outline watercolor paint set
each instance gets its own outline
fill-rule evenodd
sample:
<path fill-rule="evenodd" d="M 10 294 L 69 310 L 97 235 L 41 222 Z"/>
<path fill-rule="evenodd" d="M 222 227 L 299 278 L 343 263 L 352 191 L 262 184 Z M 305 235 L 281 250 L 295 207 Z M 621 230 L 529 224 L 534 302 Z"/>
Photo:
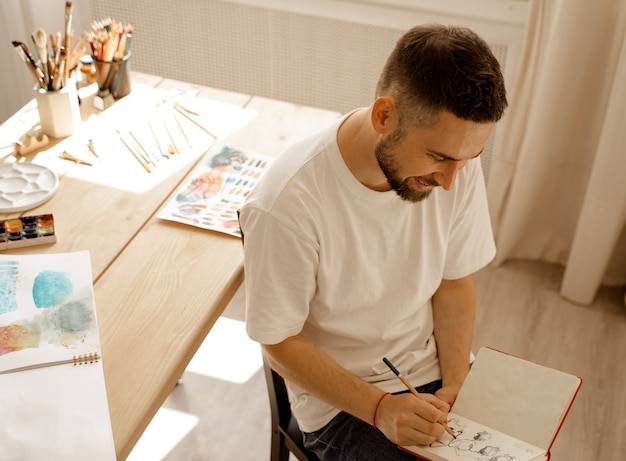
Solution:
<path fill-rule="evenodd" d="M 0 220 L 0 251 L 37 245 L 53 243 L 57 242 L 54 225 L 54 219 L 52 214 L 43 214 L 45 215 L 29 216 Z"/>

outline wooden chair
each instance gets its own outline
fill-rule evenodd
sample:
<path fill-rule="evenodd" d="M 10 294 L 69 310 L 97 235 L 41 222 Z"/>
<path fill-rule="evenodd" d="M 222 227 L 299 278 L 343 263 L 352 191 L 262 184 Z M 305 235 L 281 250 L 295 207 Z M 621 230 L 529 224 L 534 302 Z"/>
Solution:
<path fill-rule="evenodd" d="M 288 399 L 286 387 L 283 378 L 264 362 L 264 368 L 270 403 L 271 411 L 271 424 L 272 428 L 271 443 L 271 461 L 288 461 L 290 452 L 294 454 L 299 461 L 320 461 L 318 457 L 303 446 L 302 435 L 296 420 L 292 415 Z"/>

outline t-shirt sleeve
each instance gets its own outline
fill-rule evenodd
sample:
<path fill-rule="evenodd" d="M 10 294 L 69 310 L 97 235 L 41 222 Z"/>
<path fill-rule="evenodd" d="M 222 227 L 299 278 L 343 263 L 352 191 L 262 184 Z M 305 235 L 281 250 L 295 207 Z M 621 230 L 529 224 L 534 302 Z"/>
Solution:
<path fill-rule="evenodd" d="M 244 258 L 246 309 L 246 328 L 250 338 L 262 344 L 275 344 L 289 337 L 300 333 L 308 316 L 310 302 L 315 293 L 317 268 L 319 258 L 316 243 L 303 235 L 292 226 L 261 209 L 249 205 L 241 210 L 240 221 L 244 237 Z"/>
<path fill-rule="evenodd" d="M 462 278 L 475 272 L 487 265 L 495 257 L 496 249 L 489 214 L 485 183 L 479 158 L 468 161 L 464 172 L 466 179 L 460 191 L 462 197 L 457 208 L 450 232 L 443 278 L 451 280 Z"/>

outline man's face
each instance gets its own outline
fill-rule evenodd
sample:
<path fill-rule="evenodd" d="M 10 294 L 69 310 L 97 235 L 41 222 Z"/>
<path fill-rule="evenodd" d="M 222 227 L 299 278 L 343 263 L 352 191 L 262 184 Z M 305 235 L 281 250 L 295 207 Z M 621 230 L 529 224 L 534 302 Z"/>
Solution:
<path fill-rule="evenodd" d="M 442 112 L 437 123 L 430 127 L 406 128 L 398 127 L 390 134 L 382 138 L 375 147 L 375 155 L 379 165 L 392 189 L 404 200 L 418 202 L 427 198 L 434 187 L 442 186 L 446 191 L 452 188 L 458 171 L 465 166 L 467 160 L 476 157 L 481 153 L 494 125 L 493 123 L 481 124 L 459 119 L 449 112 Z"/>

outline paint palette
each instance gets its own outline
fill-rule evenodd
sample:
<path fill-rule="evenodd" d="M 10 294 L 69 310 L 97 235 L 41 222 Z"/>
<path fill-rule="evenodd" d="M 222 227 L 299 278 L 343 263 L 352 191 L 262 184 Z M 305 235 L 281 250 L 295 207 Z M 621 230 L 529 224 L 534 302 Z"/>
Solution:
<path fill-rule="evenodd" d="M 52 197 L 58 188 L 59 181 L 57 175 L 51 170 L 44 166 L 31 163 L 14 163 L 0 165 L 0 213 L 10 213 L 22 211 L 30 209 L 40 205 Z"/>
<path fill-rule="evenodd" d="M 54 226 L 53 214 L 46 214 L 35 216 L 27 216 L 19 218 L 13 218 L 0 221 L 0 251 L 5 250 L 43 244 L 56 243 L 56 236 Z"/>

